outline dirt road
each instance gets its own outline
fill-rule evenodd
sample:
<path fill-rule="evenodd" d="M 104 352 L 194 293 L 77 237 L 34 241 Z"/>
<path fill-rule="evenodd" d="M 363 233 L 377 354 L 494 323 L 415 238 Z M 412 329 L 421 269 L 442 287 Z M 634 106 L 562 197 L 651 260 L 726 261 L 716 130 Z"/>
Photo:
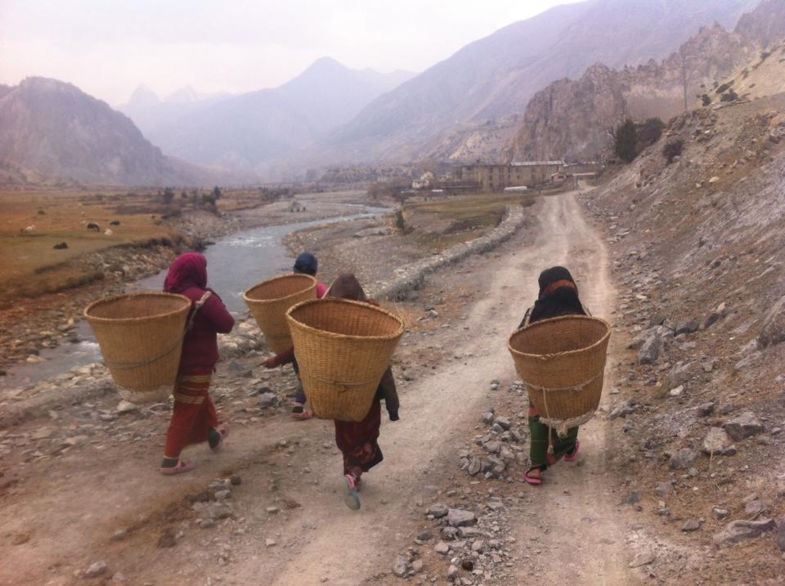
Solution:
<path fill-rule="evenodd" d="M 154 442 L 132 442 L 72 453 L 41 465 L 27 466 L 15 481 L 14 490 L 4 496 L 0 574 L 1 584 L 84 584 L 81 574 L 94 561 L 105 561 L 109 569 L 102 578 L 133 584 L 319 584 L 400 583 L 389 571 L 398 552 L 406 549 L 423 524 L 425 507 L 462 489 L 466 494 L 488 490 L 483 480 L 469 482 L 455 466 L 457 448 L 472 440 L 480 414 L 489 405 L 489 382 L 495 380 L 508 387 L 516 378 L 506 347 L 507 338 L 536 294 L 536 276 L 541 269 L 554 264 L 568 265 L 580 286 L 582 299 L 595 315 L 608 317 L 614 305 L 614 292 L 608 276 L 607 251 L 601 238 L 585 223 L 574 194 L 546 198 L 533 208 L 540 218 L 497 251 L 430 279 L 448 291 L 462 282 L 473 296 L 447 325 L 400 347 L 402 355 L 421 362 L 423 375 L 398 382 L 402 405 L 400 422 L 390 423 L 383 414 L 381 442 L 386 461 L 366 476 L 360 512 L 350 511 L 341 501 L 344 489 L 330 421 L 295 422 L 280 416 L 233 428 L 230 444 L 221 455 L 205 455 L 204 448 L 193 449 L 200 466 L 191 474 L 163 480 L 153 466 L 161 447 Z M 597 418 L 582 429 L 580 465 L 561 464 L 548 472 L 548 484 L 537 489 L 513 482 L 493 489 L 507 493 L 515 503 L 508 510 L 510 562 L 507 567 L 521 584 L 534 574 L 541 583 L 628 584 L 636 580 L 627 574 L 628 555 L 624 551 L 624 531 L 604 468 L 605 422 Z M 233 517 L 209 530 L 194 526 L 191 504 L 215 477 L 233 475 L 241 482 L 232 490 Z M 428 353 L 432 347 L 447 348 L 448 357 L 429 366 Z M 425 567 L 428 576 L 447 584 L 443 569 Z M 488 576 L 478 583 L 501 583 Z M 172 533 L 171 548 L 161 541 Z M 423 581 L 423 573 L 409 580 Z"/>

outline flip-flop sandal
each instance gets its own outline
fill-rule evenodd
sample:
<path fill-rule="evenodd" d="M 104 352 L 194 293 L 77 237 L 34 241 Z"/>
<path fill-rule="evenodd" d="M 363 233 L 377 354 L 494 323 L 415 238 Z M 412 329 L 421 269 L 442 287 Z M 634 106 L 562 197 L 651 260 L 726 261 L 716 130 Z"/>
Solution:
<path fill-rule="evenodd" d="M 523 481 L 531 485 L 536 486 L 541 485 L 543 481 L 541 477 L 530 476 L 530 474 L 534 469 L 540 469 L 535 467 L 530 469 L 523 473 Z"/>
<path fill-rule="evenodd" d="M 577 457 L 580 446 L 580 442 L 576 440 L 575 445 L 572 451 L 565 454 L 564 459 L 567 462 L 573 462 L 577 460 Z"/>
<path fill-rule="evenodd" d="M 219 451 L 222 447 L 225 441 L 229 434 L 229 425 L 226 423 L 224 423 L 219 425 L 216 429 L 220 436 L 218 443 L 214 446 L 211 446 L 211 450 L 215 452 Z"/>
<path fill-rule="evenodd" d="M 347 492 L 344 498 L 345 505 L 353 510 L 358 510 L 362 507 L 358 493 L 358 488 L 356 479 L 352 475 L 348 474 L 344 476 L 347 486 Z"/>
<path fill-rule="evenodd" d="M 191 461 L 187 461 L 179 460 L 175 466 L 171 467 L 161 467 L 160 472 L 164 475 L 175 475 L 185 473 L 190 471 L 195 468 L 195 464 Z"/>

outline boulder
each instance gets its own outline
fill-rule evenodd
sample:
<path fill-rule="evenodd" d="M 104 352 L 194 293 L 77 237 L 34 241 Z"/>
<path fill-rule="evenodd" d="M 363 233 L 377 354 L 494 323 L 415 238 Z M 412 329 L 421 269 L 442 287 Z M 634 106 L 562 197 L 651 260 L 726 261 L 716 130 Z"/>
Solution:
<path fill-rule="evenodd" d="M 773 519 L 764 519 L 759 521 L 742 520 L 738 520 L 728 523 L 724 529 L 713 536 L 714 543 L 719 546 L 734 544 L 744 540 L 757 537 L 764 532 L 774 530 L 777 524 Z"/>
<path fill-rule="evenodd" d="M 736 449 L 732 445 L 731 441 L 727 433 L 724 429 L 717 427 L 711 427 L 703 442 L 702 451 L 709 455 L 731 455 L 736 453 Z"/>
<path fill-rule="evenodd" d="M 754 413 L 750 411 L 745 411 L 732 420 L 724 423 L 723 428 L 734 441 L 738 441 L 759 433 L 764 429 L 762 424 Z"/>
<path fill-rule="evenodd" d="M 669 466 L 673 469 L 687 469 L 694 463 L 698 456 L 698 454 L 693 450 L 689 448 L 682 448 L 672 455 L 669 461 Z"/>
<path fill-rule="evenodd" d="M 637 360 L 638 364 L 654 364 L 659 357 L 662 347 L 662 336 L 660 331 L 661 327 L 658 327 L 647 330 L 647 334 L 640 348 Z"/>

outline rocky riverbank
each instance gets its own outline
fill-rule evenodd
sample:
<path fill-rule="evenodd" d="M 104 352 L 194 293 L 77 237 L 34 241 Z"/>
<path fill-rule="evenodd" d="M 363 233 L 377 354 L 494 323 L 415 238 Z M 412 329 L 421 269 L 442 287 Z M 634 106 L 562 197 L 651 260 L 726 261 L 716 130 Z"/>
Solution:
<path fill-rule="evenodd" d="M 280 201 L 254 208 L 218 215 L 202 211 L 193 211 L 172 218 L 168 221 L 180 236 L 173 239 L 157 239 L 131 246 L 127 245 L 110 248 L 80 256 L 77 264 L 100 278 L 77 288 L 33 298 L 18 299 L 0 310 L 0 378 L 11 364 L 23 362 L 34 364 L 41 362 L 40 350 L 78 341 L 76 326 L 85 307 L 92 301 L 107 295 L 121 293 L 128 284 L 153 275 L 167 268 L 178 254 L 190 250 L 199 250 L 211 241 L 238 231 L 263 226 L 288 224 L 351 214 L 362 208 L 364 196 L 361 192 L 341 192 L 332 194 L 315 194 L 300 196 L 298 201 L 305 202 L 305 210 L 298 212 L 291 212 L 291 200 Z"/>

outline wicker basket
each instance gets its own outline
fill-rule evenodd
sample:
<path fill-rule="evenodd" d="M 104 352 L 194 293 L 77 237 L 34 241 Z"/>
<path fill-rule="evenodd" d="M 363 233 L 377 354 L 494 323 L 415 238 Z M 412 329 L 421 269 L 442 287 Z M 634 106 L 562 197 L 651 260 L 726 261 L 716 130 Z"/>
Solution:
<path fill-rule="evenodd" d="M 292 344 L 286 317 L 286 312 L 294 305 L 302 301 L 316 299 L 316 292 L 317 280 L 312 276 L 304 274 L 288 274 L 265 281 L 252 287 L 243 294 L 243 298 L 265 337 L 267 343 L 271 350 L 277 354 L 289 349 Z"/>
<path fill-rule="evenodd" d="M 178 370 L 187 317 L 192 305 L 191 300 L 181 295 L 156 292 L 142 292 L 110 297 L 93 302 L 83 311 L 97 339 L 105 362 L 122 398 L 137 404 L 166 400 L 173 389 Z"/>
<path fill-rule="evenodd" d="M 603 386 L 603 376 L 611 325 L 603 320 L 585 316 L 571 315 L 536 322 L 515 332 L 510 336 L 508 347 L 514 360 L 517 373 L 527 386 L 530 400 L 539 413 L 543 422 L 558 429 L 563 433 L 566 429 L 586 422 L 592 417 L 599 403 Z"/>
<path fill-rule="evenodd" d="M 340 299 L 325 299 L 301 303 L 290 309 L 287 314 L 302 383 L 307 397 L 315 414 L 320 417 L 345 421 L 362 421 L 369 411 L 381 378 L 388 367 L 394 350 L 404 331 L 403 321 L 393 314 L 370 304 Z"/>

